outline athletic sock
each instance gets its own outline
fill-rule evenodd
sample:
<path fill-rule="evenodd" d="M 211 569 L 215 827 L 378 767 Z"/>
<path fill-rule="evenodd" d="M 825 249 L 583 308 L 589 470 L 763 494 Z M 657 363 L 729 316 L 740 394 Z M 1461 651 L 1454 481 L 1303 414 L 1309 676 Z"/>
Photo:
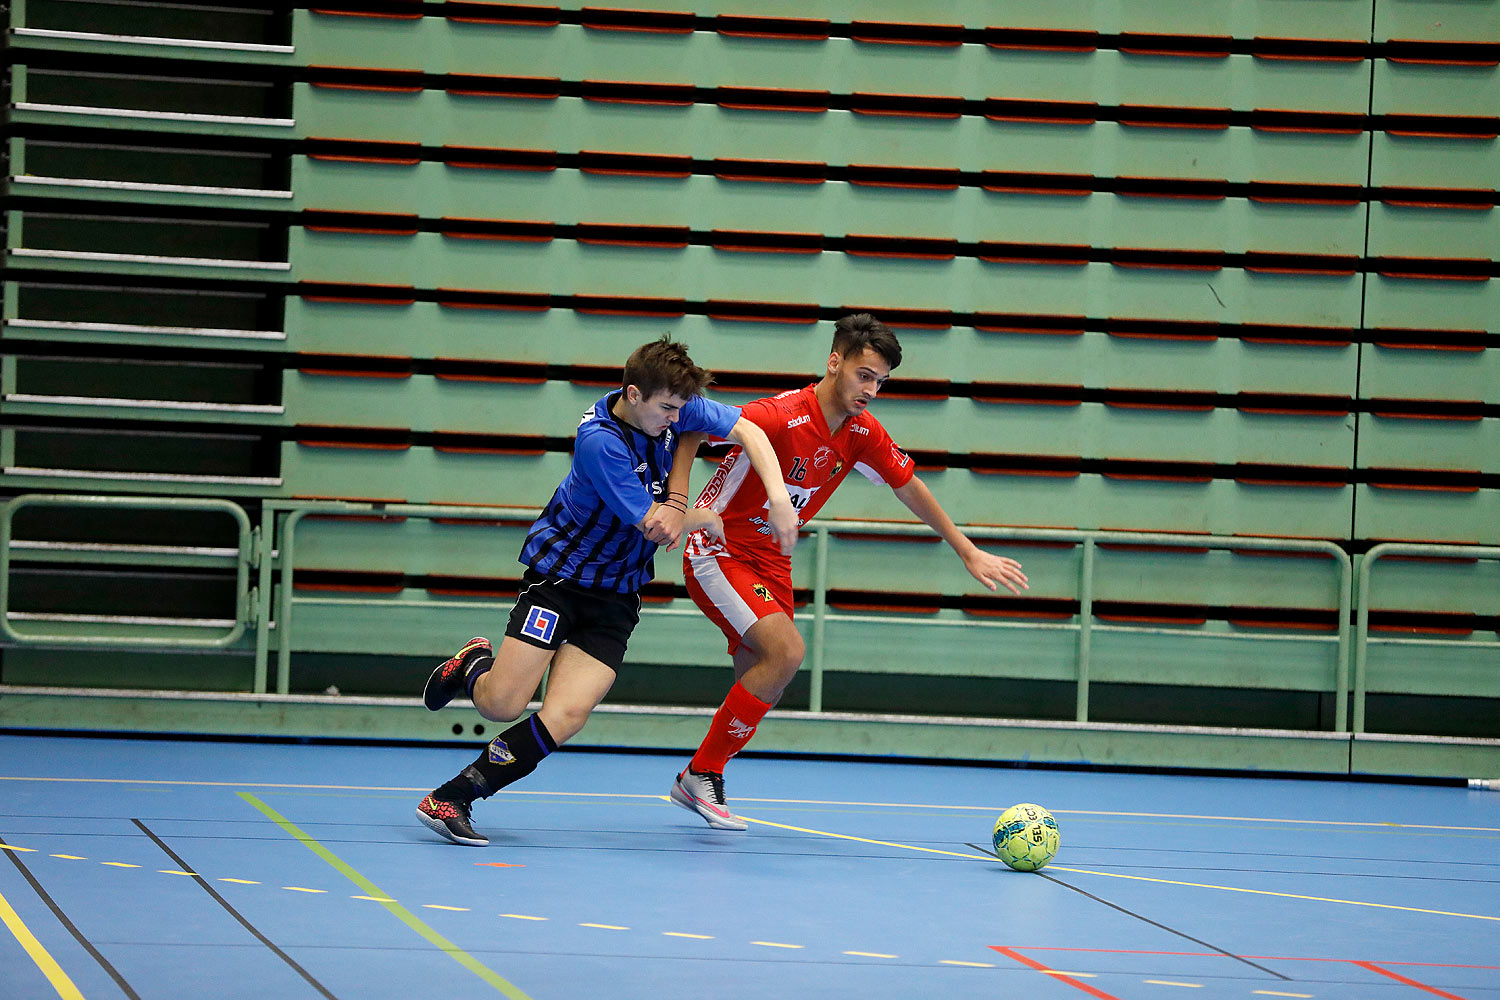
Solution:
<path fill-rule="evenodd" d="M 707 771 L 722 773 L 729 759 L 741 750 L 753 736 L 759 723 L 771 706 L 758 698 L 736 682 L 715 714 L 705 738 L 690 763 L 691 770 L 702 772 Z"/>
<path fill-rule="evenodd" d="M 487 745 L 474 762 L 431 794 L 438 800 L 467 802 L 486 797 L 531 773 L 541 760 L 557 748 L 557 744 L 538 715 L 534 714 L 510 727 Z"/>
<path fill-rule="evenodd" d="M 465 688 L 466 694 L 472 702 L 475 685 L 480 676 L 490 670 L 494 663 L 494 657 L 490 655 L 480 655 L 474 657 L 463 667 Z"/>

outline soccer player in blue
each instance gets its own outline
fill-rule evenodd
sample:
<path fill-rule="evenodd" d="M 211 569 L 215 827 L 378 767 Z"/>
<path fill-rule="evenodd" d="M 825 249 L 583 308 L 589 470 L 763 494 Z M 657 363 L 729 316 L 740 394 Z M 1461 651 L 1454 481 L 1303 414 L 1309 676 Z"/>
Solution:
<path fill-rule="evenodd" d="M 635 350 L 625 364 L 621 388 L 603 396 L 579 423 L 571 469 L 529 531 L 519 558 L 526 567 L 522 587 L 498 653 L 487 638 L 476 637 L 431 673 L 424 690 L 424 704 L 435 712 L 463 692 L 487 720 L 508 721 L 519 718 L 546 671 L 549 679 L 540 710 L 502 732 L 460 773 L 422 799 L 416 816 L 437 834 L 461 845 L 486 846 L 489 840 L 471 827 L 471 804 L 531 773 L 542 759 L 577 733 L 612 685 L 639 616 L 641 587 L 654 576 L 653 555 L 660 544 L 673 549 L 685 531 L 723 531 L 718 514 L 705 508 L 688 510 L 686 494 L 666 488 L 679 434 L 703 433 L 740 444 L 767 489 L 770 530 L 784 553 L 791 554 L 799 524 L 777 458 L 764 431 L 731 407 L 701 396 L 712 376 L 692 362 L 684 346 L 664 337 Z"/>

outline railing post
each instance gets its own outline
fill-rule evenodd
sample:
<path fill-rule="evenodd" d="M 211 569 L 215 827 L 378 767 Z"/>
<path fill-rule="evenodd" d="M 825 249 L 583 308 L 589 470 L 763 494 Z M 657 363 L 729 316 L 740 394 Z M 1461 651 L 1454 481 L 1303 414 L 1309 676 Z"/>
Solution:
<path fill-rule="evenodd" d="M 1368 633 L 1370 598 L 1370 576 L 1374 562 L 1379 559 L 1387 548 L 1388 543 L 1374 546 L 1363 555 L 1358 576 L 1358 596 L 1354 642 L 1353 697 L 1353 732 L 1357 734 L 1365 731 L 1365 705 Z"/>
<path fill-rule="evenodd" d="M 284 521 L 279 542 L 279 553 L 281 565 L 280 586 L 276 623 L 278 638 L 276 684 L 276 693 L 282 695 L 288 694 L 290 673 L 292 600 L 293 588 L 294 539 L 295 529 L 302 517 L 311 512 L 311 508 L 304 507 L 289 512 Z"/>
<path fill-rule="evenodd" d="M 812 645 L 809 675 L 809 711 L 822 712 L 822 696 L 826 618 L 827 565 L 828 555 L 828 529 L 826 525 L 818 525 L 815 529 L 815 563 L 813 587 L 813 612 Z"/>
<path fill-rule="evenodd" d="M 256 624 L 253 692 L 259 694 L 267 693 L 269 650 L 269 640 L 273 585 L 272 567 L 275 538 L 275 512 L 268 505 L 263 508 L 257 543 L 258 550 L 258 580 L 257 591 L 258 611 Z"/>
<path fill-rule="evenodd" d="M 1080 568 L 1079 593 L 1079 622 L 1077 680 L 1075 721 L 1088 722 L 1091 649 L 1094 556 L 1095 545 L 1093 537 L 1086 537 L 1082 543 L 1083 547 Z"/>

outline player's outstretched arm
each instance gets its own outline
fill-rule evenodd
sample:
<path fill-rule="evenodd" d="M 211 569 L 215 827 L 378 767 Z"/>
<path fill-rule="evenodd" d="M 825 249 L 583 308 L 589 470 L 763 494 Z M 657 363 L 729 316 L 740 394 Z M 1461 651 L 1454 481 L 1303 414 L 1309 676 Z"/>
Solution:
<path fill-rule="evenodd" d="M 785 555 L 790 555 L 795 544 L 799 528 L 799 521 L 786 487 L 779 460 L 765 432 L 758 425 L 741 416 L 728 436 L 741 446 L 764 484 L 768 500 L 768 520 L 772 535 Z"/>
<path fill-rule="evenodd" d="M 654 505 L 639 527 L 646 539 L 670 551 L 678 544 L 684 531 L 695 530 L 686 525 L 686 513 L 689 506 L 688 493 L 692 461 L 696 456 L 699 444 L 709 436 L 698 431 L 680 435 L 666 483 L 667 494 L 666 502 Z"/>
<path fill-rule="evenodd" d="M 920 519 L 944 538 L 960 557 L 972 576 L 993 592 L 1001 584 L 1016 595 L 1029 588 L 1027 578 L 1022 571 L 1020 563 L 1012 559 L 995 555 L 980 548 L 961 532 L 942 508 L 928 487 L 914 475 L 906 485 L 894 489 L 895 495 Z"/>

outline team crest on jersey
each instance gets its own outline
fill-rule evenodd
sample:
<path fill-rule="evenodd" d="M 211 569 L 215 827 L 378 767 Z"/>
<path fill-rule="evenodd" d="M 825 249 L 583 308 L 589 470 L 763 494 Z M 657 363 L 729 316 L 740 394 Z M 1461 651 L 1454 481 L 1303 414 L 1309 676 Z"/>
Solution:
<path fill-rule="evenodd" d="M 898 466 L 903 467 L 911 461 L 909 455 L 893 442 L 891 446 L 892 456 Z"/>
<path fill-rule="evenodd" d="M 516 758 L 503 739 L 497 737 L 487 747 L 487 757 L 490 763 L 502 765 L 515 764 Z"/>
<path fill-rule="evenodd" d="M 832 449 L 826 446 L 821 446 L 815 454 L 813 460 L 814 467 L 818 469 L 822 469 L 826 467 L 830 461 L 834 460 L 834 453 Z M 837 462 L 834 469 L 838 468 Z"/>
<path fill-rule="evenodd" d="M 751 589 L 754 594 L 759 597 L 765 602 L 770 603 L 774 598 L 769 590 L 764 584 L 756 583 Z"/>

